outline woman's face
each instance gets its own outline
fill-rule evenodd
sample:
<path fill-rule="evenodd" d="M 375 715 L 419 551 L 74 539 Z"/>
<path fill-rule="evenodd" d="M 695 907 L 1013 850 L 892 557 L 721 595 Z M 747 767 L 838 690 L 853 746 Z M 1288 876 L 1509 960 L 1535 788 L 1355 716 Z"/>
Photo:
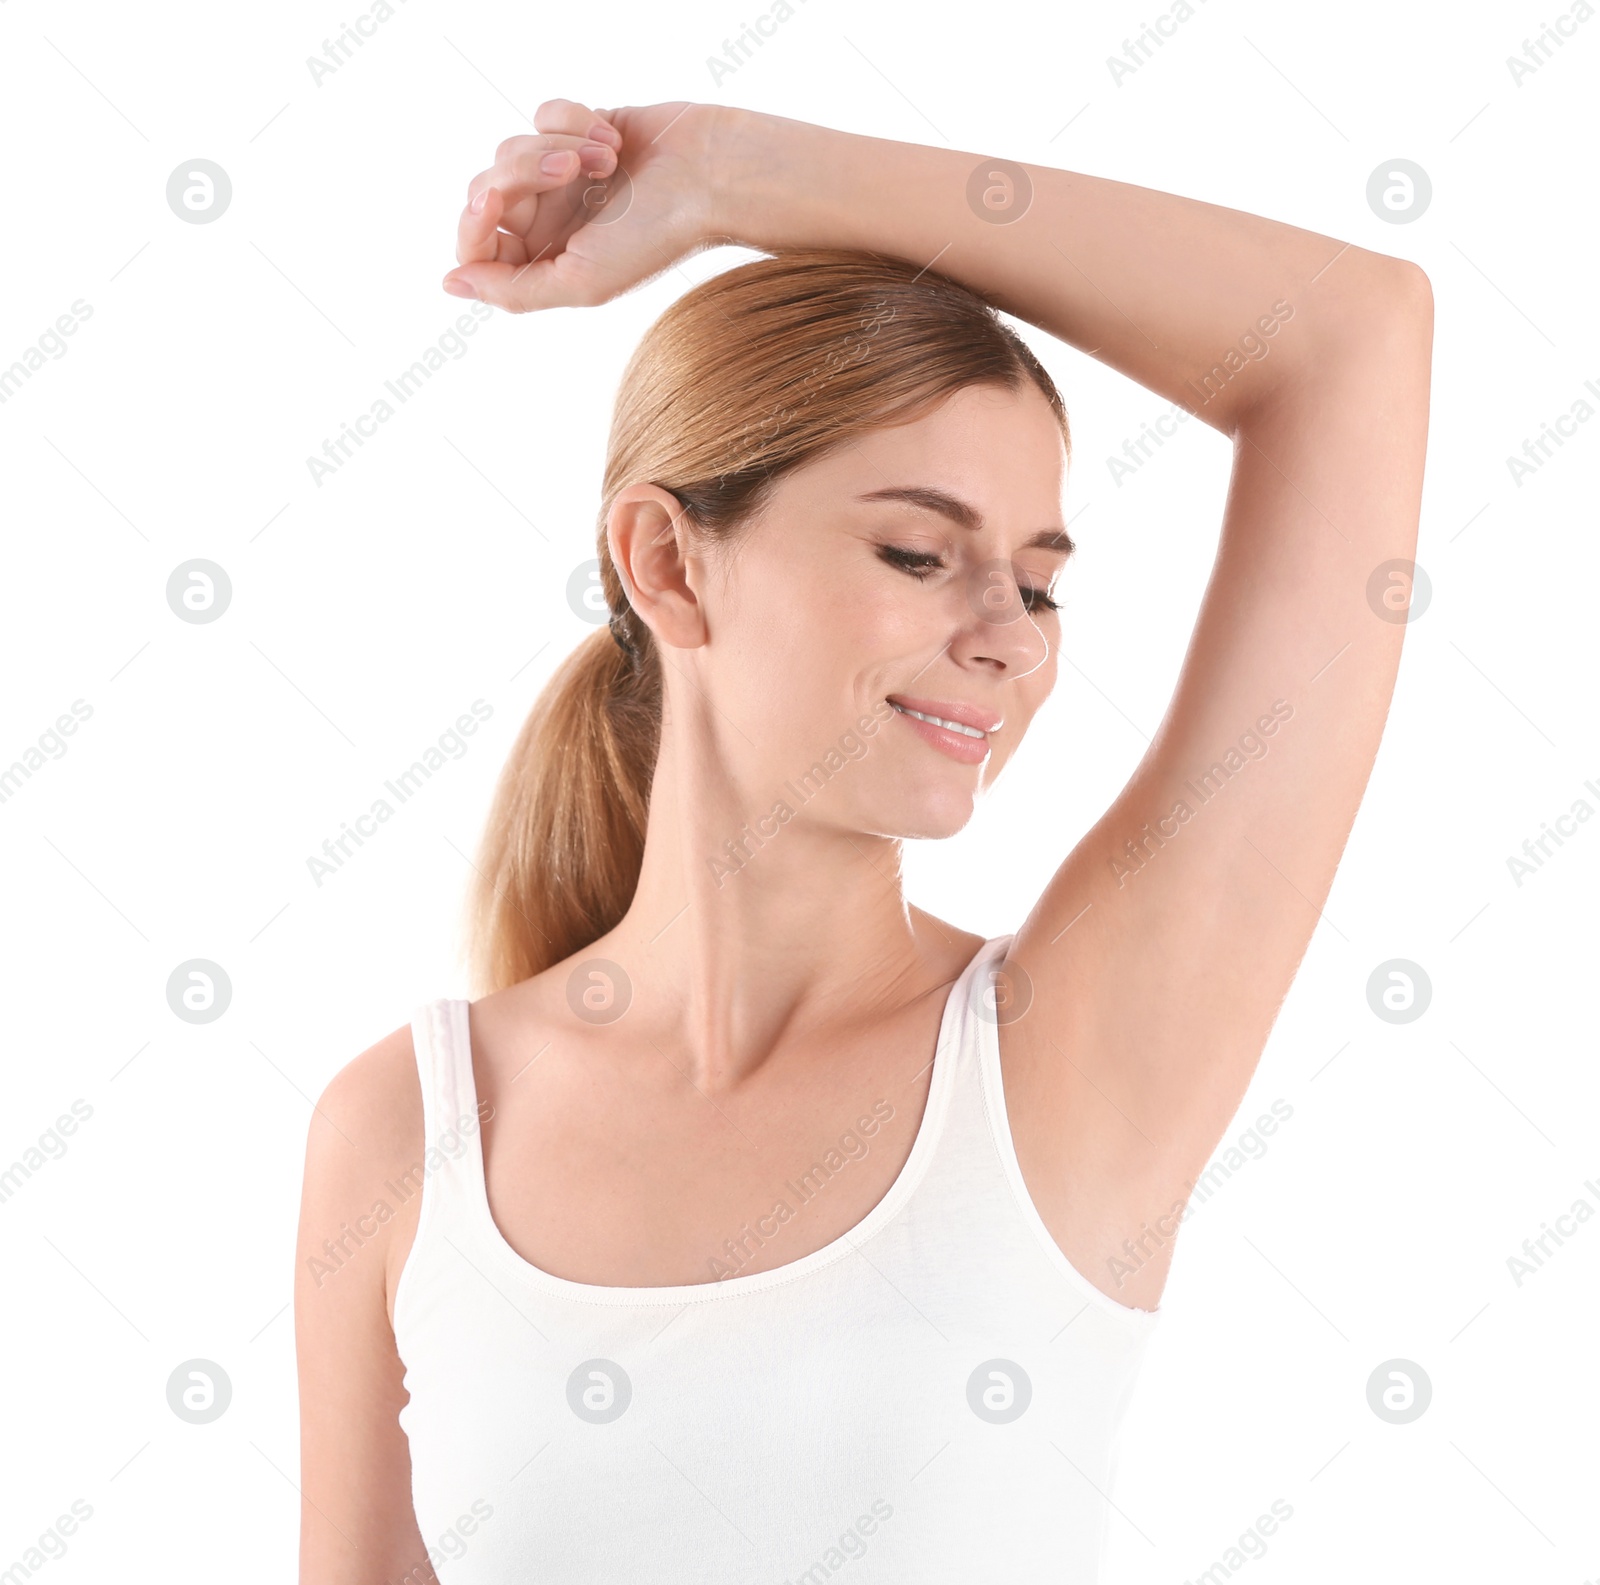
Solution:
<path fill-rule="evenodd" d="M 967 387 L 917 422 L 872 433 L 781 479 L 768 506 L 724 559 L 706 564 L 702 591 L 709 643 L 670 656 L 669 672 L 685 662 L 693 687 L 676 690 L 675 710 L 700 708 L 746 805 L 764 815 L 784 803 L 796 818 L 890 837 L 937 838 L 954 834 L 969 820 L 979 793 L 996 779 L 1054 684 L 1060 621 L 1050 597 L 1069 550 L 1062 511 L 1067 461 L 1061 430 L 1045 399 L 1031 383 L 1014 394 L 994 386 Z M 977 736 L 918 720 L 905 710 L 966 724 Z"/>

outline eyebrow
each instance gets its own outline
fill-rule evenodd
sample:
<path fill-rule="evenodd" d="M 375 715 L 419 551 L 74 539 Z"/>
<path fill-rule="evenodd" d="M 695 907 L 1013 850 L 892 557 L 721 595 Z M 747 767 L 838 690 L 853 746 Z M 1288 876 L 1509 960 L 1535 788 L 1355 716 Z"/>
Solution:
<path fill-rule="evenodd" d="M 976 532 L 985 527 L 985 519 L 973 505 L 939 489 L 925 486 L 904 486 L 879 489 L 856 497 L 861 501 L 898 501 L 916 508 L 943 516 L 964 528 Z M 1071 556 L 1077 546 L 1065 529 L 1046 529 L 1038 532 L 1024 542 L 1020 549 L 1043 549 Z"/>

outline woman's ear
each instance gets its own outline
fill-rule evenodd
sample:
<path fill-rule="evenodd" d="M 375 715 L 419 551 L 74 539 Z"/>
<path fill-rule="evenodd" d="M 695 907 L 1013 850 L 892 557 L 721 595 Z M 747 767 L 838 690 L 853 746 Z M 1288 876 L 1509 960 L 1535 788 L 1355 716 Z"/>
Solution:
<path fill-rule="evenodd" d="M 687 649 L 702 646 L 707 638 L 703 607 L 690 581 L 690 527 L 684 507 L 673 494 L 653 484 L 637 484 L 626 487 L 613 501 L 607 520 L 607 537 L 613 561 L 630 604 L 658 641 L 672 648 Z"/>

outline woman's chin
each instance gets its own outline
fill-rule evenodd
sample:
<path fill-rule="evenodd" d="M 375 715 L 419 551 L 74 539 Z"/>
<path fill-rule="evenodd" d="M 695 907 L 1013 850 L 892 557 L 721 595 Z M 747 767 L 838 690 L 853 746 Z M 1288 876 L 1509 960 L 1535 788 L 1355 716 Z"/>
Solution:
<path fill-rule="evenodd" d="M 879 828 L 883 834 L 906 840 L 941 840 L 956 835 L 970 822 L 975 811 L 975 797 L 970 793 L 963 795 L 946 794 L 936 799 L 919 800 L 913 807 L 904 805 L 894 810 L 885 812 L 886 817 Z"/>

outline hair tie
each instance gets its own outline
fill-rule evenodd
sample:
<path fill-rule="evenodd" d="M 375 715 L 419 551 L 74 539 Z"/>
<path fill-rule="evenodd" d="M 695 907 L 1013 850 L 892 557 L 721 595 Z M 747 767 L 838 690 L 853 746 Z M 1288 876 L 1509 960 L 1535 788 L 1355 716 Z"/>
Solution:
<path fill-rule="evenodd" d="M 608 618 L 608 627 L 617 646 L 628 659 L 631 664 L 636 666 L 639 658 L 638 648 L 632 636 L 628 633 L 625 621 L 625 613 L 613 613 Z"/>

